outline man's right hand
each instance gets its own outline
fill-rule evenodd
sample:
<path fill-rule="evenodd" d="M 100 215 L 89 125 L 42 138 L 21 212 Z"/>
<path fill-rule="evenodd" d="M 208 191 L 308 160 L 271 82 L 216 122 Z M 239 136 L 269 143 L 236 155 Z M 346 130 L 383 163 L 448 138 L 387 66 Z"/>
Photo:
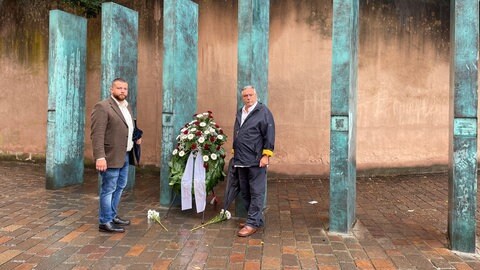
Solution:
<path fill-rule="evenodd" d="M 102 158 L 104 159 L 97 159 L 96 162 L 96 170 L 100 172 L 103 172 L 107 170 L 107 164 L 106 159 Z"/>

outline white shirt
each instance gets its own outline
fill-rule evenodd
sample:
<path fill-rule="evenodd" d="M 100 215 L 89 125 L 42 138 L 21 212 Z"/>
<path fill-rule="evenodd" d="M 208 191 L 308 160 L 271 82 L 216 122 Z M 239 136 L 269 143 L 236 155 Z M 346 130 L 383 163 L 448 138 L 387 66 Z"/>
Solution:
<path fill-rule="evenodd" d="M 249 110 L 248 112 L 245 106 L 243 106 L 242 110 L 241 121 L 240 126 L 242 126 L 245 120 L 248 116 L 254 109 L 258 103 L 259 102 L 255 102 L 249 109 Z"/>
<path fill-rule="evenodd" d="M 128 127 L 128 134 L 127 147 L 126 152 L 130 151 L 133 147 L 133 142 L 132 137 L 133 139 L 133 134 L 134 126 L 132 117 L 127 107 L 128 107 L 128 103 L 125 99 L 124 101 L 120 102 L 112 96 L 112 97 L 115 101 L 119 107 L 123 115 L 123 116 L 127 123 Z"/>

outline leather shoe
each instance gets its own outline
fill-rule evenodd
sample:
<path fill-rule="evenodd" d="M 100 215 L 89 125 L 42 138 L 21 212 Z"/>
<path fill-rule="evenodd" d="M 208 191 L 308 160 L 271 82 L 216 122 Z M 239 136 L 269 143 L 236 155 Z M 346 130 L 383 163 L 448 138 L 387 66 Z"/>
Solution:
<path fill-rule="evenodd" d="M 109 223 L 101 224 L 99 226 L 99 231 L 103 232 L 114 233 L 121 233 L 125 232 L 125 229 L 120 227 L 116 225 L 112 222 L 107 222 Z"/>
<path fill-rule="evenodd" d="M 114 224 L 123 226 L 130 225 L 130 220 L 126 220 L 122 219 L 118 216 L 116 216 L 113 220 L 113 222 Z"/>
<path fill-rule="evenodd" d="M 237 235 L 240 237 L 245 237 L 249 236 L 253 234 L 257 231 L 257 229 L 252 227 L 248 225 L 245 225 L 243 228 L 238 231 Z"/>

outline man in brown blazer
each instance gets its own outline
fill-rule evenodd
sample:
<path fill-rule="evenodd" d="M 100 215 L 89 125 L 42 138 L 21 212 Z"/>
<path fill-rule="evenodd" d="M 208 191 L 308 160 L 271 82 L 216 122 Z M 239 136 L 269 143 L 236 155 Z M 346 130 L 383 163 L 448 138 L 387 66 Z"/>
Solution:
<path fill-rule="evenodd" d="M 132 139 L 134 127 L 133 115 L 126 99 L 128 95 L 128 83 L 122 78 L 114 79 L 110 88 L 111 96 L 95 105 L 91 115 L 91 135 L 93 152 L 96 168 L 99 172 L 102 179 L 102 184 L 100 188 L 99 209 L 99 231 L 108 232 L 124 232 L 125 230 L 122 226 L 130 225 L 130 221 L 122 219 L 117 215 L 118 205 L 120 201 L 123 190 L 127 184 L 129 160 L 129 153 L 132 149 L 134 144 Z M 140 144 L 141 138 L 134 143 Z"/>

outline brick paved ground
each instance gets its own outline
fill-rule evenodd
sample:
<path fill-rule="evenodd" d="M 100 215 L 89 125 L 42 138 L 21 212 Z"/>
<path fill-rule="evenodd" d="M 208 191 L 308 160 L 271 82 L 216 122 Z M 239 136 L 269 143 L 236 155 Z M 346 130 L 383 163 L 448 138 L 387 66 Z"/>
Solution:
<path fill-rule="evenodd" d="M 251 237 L 241 238 L 236 236 L 238 220 L 231 220 L 191 232 L 190 229 L 201 222 L 201 214 L 173 209 L 167 219 L 163 220 L 169 231 L 165 231 L 157 224 L 147 224 L 146 213 L 148 209 L 157 209 L 162 215 L 167 211 L 158 205 L 158 176 L 137 173 L 137 184 L 133 192 L 126 193 L 121 204 L 121 213 L 133 223 L 124 234 L 110 234 L 98 232 L 97 217 L 97 177 L 93 171 L 86 170 L 85 184 L 54 191 L 45 190 L 44 165 L 2 161 L 0 167 L 0 269 L 480 269 L 480 257 L 476 255 L 454 253 L 447 249 L 446 231 L 447 225 L 447 178 L 446 174 L 358 179 L 357 192 L 357 212 L 358 220 L 352 235 L 341 235 L 328 232 L 328 180 L 316 178 L 306 179 L 270 179 L 268 189 L 268 208 L 266 214 L 266 227 Z M 209 204 L 205 215 L 208 219 L 219 211 Z M 217 189 L 218 197 L 223 196 L 224 182 Z M 319 204 L 308 204 L 315 199 Z"/>

